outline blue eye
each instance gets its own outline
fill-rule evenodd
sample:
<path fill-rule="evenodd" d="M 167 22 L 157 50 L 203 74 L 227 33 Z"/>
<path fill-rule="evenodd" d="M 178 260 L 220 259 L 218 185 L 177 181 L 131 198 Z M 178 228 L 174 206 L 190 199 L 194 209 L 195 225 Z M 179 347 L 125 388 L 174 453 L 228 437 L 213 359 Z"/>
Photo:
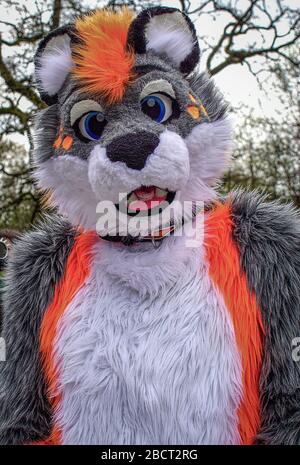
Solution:
<path fill-rule="evenodd" d="M 81 135 L 84 139 L 91 140 L 98 140 L 100 139 L 105 126 L 107 123 L 103 113 L 98 111 L 91 111 L 80 118 L 78 125 L 78 129 Z"/>
<path fill-rule="evenodd" d="M 158 123 L 162 123 L 165 122 L 172 116 L 173 112 L 172 98 L 164 94 L 157 93 L 151 94 L 145 97 L 141 101 L 141 108 L 144 113 L 152 119 Z"/>

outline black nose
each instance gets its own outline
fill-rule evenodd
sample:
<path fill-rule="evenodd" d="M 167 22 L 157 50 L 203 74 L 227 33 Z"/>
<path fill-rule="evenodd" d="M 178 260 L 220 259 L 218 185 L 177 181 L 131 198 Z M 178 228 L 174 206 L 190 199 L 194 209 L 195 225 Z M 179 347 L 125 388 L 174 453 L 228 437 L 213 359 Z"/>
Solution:
<path fill-rule="evenodd" d="M 159 137 L 148 132 L 142 131 L 137 133 L 131 133 L 113 140 L 106 148 L 108 158 L 114 162 L 120 161 L 125 163 L 130 169 L 140 170 L 144 167 L 147 159 L 153 152 L 159 143 Z"/>

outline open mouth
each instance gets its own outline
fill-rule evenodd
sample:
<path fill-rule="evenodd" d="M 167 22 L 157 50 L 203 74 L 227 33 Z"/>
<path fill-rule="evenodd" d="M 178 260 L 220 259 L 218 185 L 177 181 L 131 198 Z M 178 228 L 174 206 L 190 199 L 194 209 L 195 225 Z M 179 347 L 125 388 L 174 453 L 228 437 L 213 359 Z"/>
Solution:
<path fill-rule="evenodd" d="M 112 241 L 120 241 L 126 245 L 130 245 L 136 242 L 146 241 L 151 240 L 152 242 L 162 238 L 170 234 L 174 231 L 174 213 L 171 209 L 163 211 L 172 204 L 176 196 L 176 192 L 172 192 L 162 188 L 153 186 L 141 186 L 123 197 L 119 203 L 115 204 L 115 208 L 122 214 L 117 218 L 118 222 L 118 232 L 100 235 L 102 238 Z M 133 223 L 128 222 L 128 217 L 132 217 Z"/>
<path fill-rule="evenodd" d="M 154 186 L 141 186 L 127 195 L 127 214 L 133 216 L 139 213 L 148 215 L 152 215 L 160 212 L 172 203 L 175 197 L 176 193 Z"/>
<path fill-rule="evenodd" d="M 184 225 L 186 219 L 189 221 L 196 216 L 198 210 L 196 205 L 193 201 L 191 212 L 189 209 L 187 215 L 182 216 L 182 210 L 176 209 L 175 201 L 176 192 L 172 192 L 162 188 L 153 186 L 142 186 L 125 195 L 121 195 L 119 203 L 115 203 L 115 208 L 121 213 L 115 217 L 116 224 L 108 231 L 99 233 L 103 239 L 116 242 L 121 242 L 125 245 L 131 245 L 136 242 L 152 241 L 153 242 L 160 240 L 167 236 L 172 235 L 176 229 Z"/>

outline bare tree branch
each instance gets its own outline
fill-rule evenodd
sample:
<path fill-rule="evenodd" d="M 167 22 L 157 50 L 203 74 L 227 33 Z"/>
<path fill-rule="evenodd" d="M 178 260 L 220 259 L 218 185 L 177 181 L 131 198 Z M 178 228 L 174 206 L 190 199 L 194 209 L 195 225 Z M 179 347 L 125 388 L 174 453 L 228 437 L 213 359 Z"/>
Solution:
<path fill-rule="evenodd" d="M 52 16 L 50 22 L 51 25 L 51 29 L 54 29 L 58 27 L 60 23 L 60 18 L 62 6 L 62 4 L 61 0 L 54 0 L 53 5 L 53 11 Z"/>
<path fill-rule="evenodd" d="M 9 69 L 4 62 L 2 55 L 2 47 L 1 34 L 0 37 L 0 75 L 4 80 L 8 88 L 13 92 L 17 92 L 21 94 L 29 100 L 39 108 L 44 107 L 40 99 L 36 93 L 32 89 L 25 86 L 20 82 L 15 79 L 12 75 Z"/>

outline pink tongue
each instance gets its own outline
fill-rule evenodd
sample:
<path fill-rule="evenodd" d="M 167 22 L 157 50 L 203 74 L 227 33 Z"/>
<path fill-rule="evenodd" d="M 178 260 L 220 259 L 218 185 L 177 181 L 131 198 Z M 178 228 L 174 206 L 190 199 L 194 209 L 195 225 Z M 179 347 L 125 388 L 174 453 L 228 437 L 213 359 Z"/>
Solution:
<path fill-rule="evenodd" d="M 148 187 L 143 187 L 135 190 L 134 192 L 136 196 L 137 196 L 139 200 L 150 200 L 154 198 L 156 189 L 154 186 L 150 186 Z"/>
<path fill-rule="evenodd" d="M 156 188 L 152 186 L 148 187 L 143 187 L 135 190 L 134 192 L 136 196 L 137 196 L 139 200 L 131 202 L 129 205 L 129 209 L 132 211 L 136 212 L 137 210 L 141 211 L 145 211 L 155 207 L 159 205 L 161 202 L 165 200 L 165 198 L 156 196 Z"/>

